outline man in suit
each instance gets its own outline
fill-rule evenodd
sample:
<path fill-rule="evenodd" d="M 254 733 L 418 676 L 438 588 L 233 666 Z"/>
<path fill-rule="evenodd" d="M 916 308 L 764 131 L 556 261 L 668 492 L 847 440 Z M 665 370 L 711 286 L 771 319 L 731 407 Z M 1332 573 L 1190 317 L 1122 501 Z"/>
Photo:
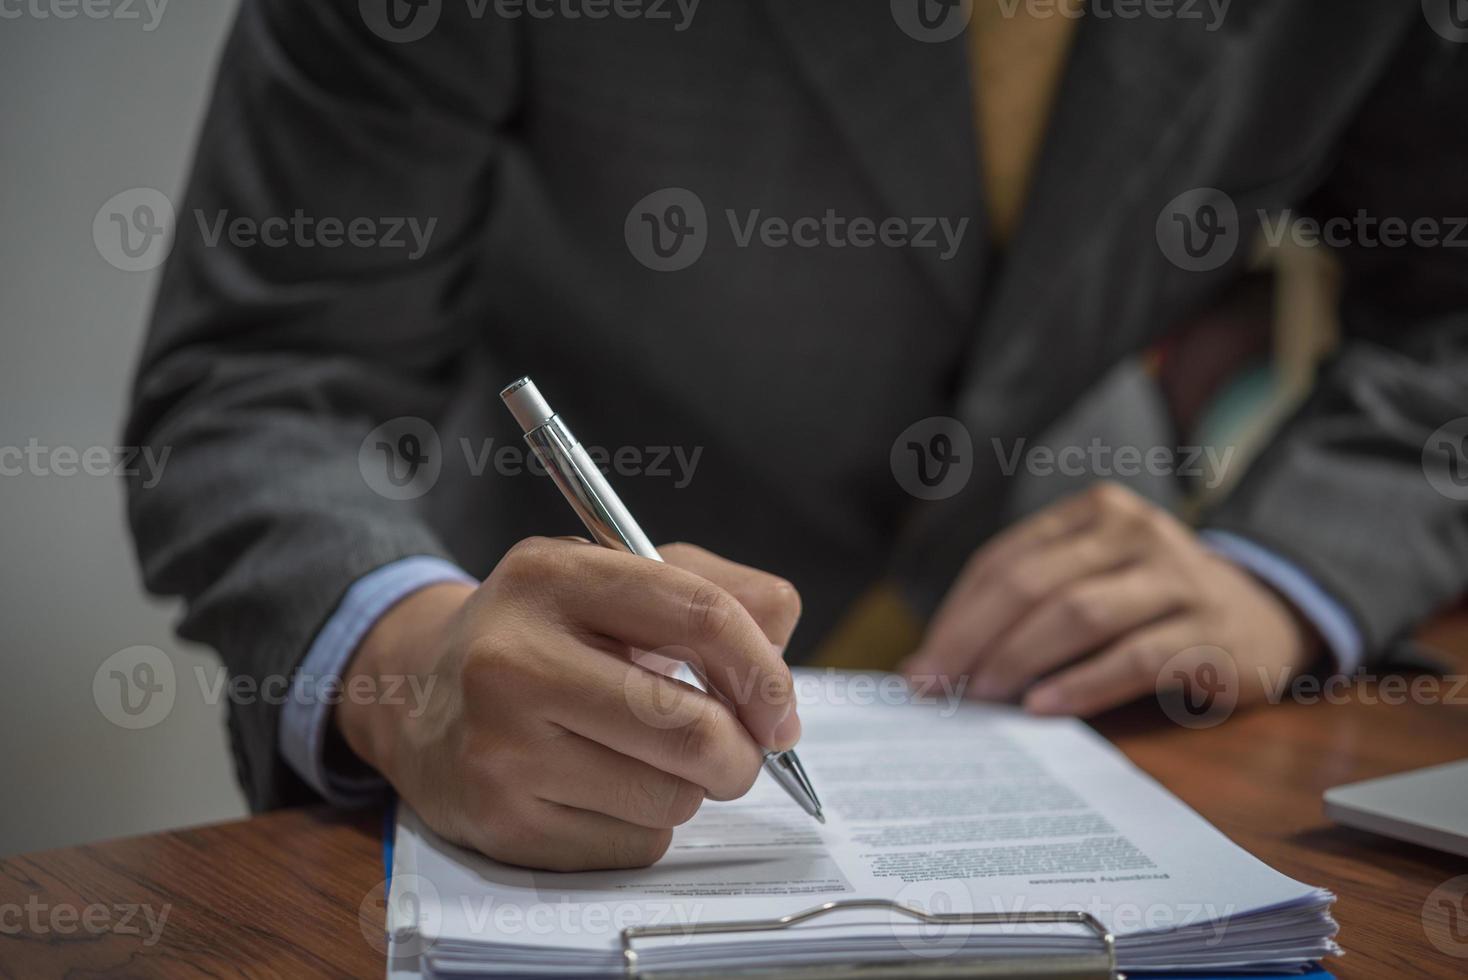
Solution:
<path fill-rule="evenodd" d="M 928 623 L 916 649 L 892 649 L 887 665 L 1041 711 L 1089 714 L 1154 691 L 1162 666 L 1204 648 L 1228 651 L 1244 699 L 1318 659 L 1341 671 L 1388 657 L 1404 633 L 1468 585 L 1468 509 L 1430 477 L 1432 433 L 1468 413 L 1468 262 L 1442 240 L 1385 247 L 1354 231 L 1339 243 L 1345 344 L 1321 369 L 1313 393 L 1222 504 L 1196 527 L 1107 484 L 1004 529 L 995 526 L 1010 479 L 983 450 L 1037 434 L 1120 359 L 1151 346 L 1240 275 L 1259 216 L 1287 209 L 1320 221 L 1363 214 L 1417 228 L 1468 214 L 1467 50 L 1447 3 L 1437 18 L 1415 3 L 1238 1 L 1202 17 L 1165 9 L 918 0 L 705 3 L 667 20 L 651 5 L 525 7 L 455 2 L 244 0 L 223 60 L 136 386 L 128 441 L 172 450 L 157 486 L 132 485 L 129 511 L 149 587 L 187 599 L 181 634 L 213 645 L 236 675 L 295 678 L 289 699 L 235 705 L 230 719 L 240 776 L 256 808 L 321 796 L 348 804 L 391 784 L 443 834 L 505 861 L 558 869 L 652 862 L 703 799 L 739 796 L 758 774 L 759 746 L 786 748 L 800 737 L 785 660 L 806 661 L 859 597 Z M 495 393 L 529 372 L 590 443 L 606 447 L 619 489 L 654 538 L 684 537 L 663 566 L 555 536 L 578 531 L 552 487 L 517 461 L 518 434 Z M 732 707 L 630 664 L 637 649 L 700 659 Z M 426 706 L 374 694 L 406 676 L 425 683 Z M 658 448 L 686 463 L 681 481 L 659 475 Z M 911 442 L 919 480 L 895 472 Z M 652 715 L 676 694 L 678 725 Z M 956 464 L 962 485 L 928 492 Z"/>

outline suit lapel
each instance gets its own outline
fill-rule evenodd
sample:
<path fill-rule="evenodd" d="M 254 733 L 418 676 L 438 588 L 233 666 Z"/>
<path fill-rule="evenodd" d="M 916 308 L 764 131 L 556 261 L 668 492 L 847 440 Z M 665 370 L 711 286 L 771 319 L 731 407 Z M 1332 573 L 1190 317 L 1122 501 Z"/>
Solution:
<path fill-rule="evenodd" d="M 834 128 L 850 147 L 855 165 L 866 178 L 886 216 L 969 218 L 960 253 L 945 262 L 936 248 L 904 250 L 932 282 L 964 330 L 978 323 L 982 285 L 984 340 L 973 345 L 969 376 L 982 368 L 986 377 L 1006 364 L 1018 372 L 1029 368 L 1033 345 L 1060 341 L 1050 331 L 1067 329 L 1061 318 L 1043 316 L 1063 305 L 1069 281 L 1086 274 L 1137 200 L 1154 189 L 1150 183 L 1195 131 L 1195 122 L 1217 99 L 1224 69 L 1250 19 L 1233 9 L 1221 29 L 1210 31 L 1205 21 L 1170 18 L 1088 18 L 1080 25 L 1030 186 L 1031 191 L 1009 251 L 994 281 L 983 282 L 992 254 L 982 199 L 966 35 L 940 42 L 919 42 L 898 26 L 888 3 L 853 3 L 848 0 L 767 0 L 766 9 L 794 64 L 829 113 Z"/>
<path fill-rule="evenodd" d="M 1260 12 L 1269 6 L 1230 8 L 1221 27 L 1205 19 L 1086 17 L 1077 33 L 1015 235 L 991 281 L 984 278 L 993 256 L 982 200 L 966 35 L 936 43 L 917 41 L 896 24 L 889 4 L 838 0 L 767 0 L 766 8 L 795 65 L 821 102 L 873 191 L 886 216 L 969 218 L 960 254 L 945 262 L 937 249 L 904 249 L 938 290 L 962 330 L 983 326 L 961 374 L 968 395 L 985 388 L 989 398 L 1049 397 L 1045 385 L 1033 384 L 1035 351 L 1065 350 L 1070 364 L 1095 364 L 1123 325 L 1077 324 L 1077 310 L 1101 310 L 1100 302 L 1076 302 L 1077 290 L 1102 291 L 1117 286 L 1102 281 L 1108 253 L 1118 248 L 1145 248 L 1153 239 L 1130 241 L 1139 207 L 1145 211 L 1170 163 L 1200 135 L 1199 122 L 1223 96 L 1226 71 Z M 981 397 L 971 407 L 988 418 L 995 405 Z"/>
<path fill-rule="evenodd" d="M 869 217 L 943 218 L 954 224 L 968 218 L 958 253 L 944 261 L 942 247 L 902 249 L 934 284 L 963 329 L 972 326 L 980 277 L 986 258 L 988 237 L 983 224 L 965 37 L 937 43 L 920 42 L 902 31 L 887 4 L 846 0 L 768 0 L 767 9 L 797 68 L 829 113 L 834 127 L 851 148 L 853 158 L 885 212 Z"/>
<path fill-rule="evenodd" d="M 1145 240 L 1118 242 L 1116 236 L 1133 232 L 1139 207 L 1158 192 L 1158 181 L 1167 166 L 1197 133 L 1197 121 L 1217 100 L 1230 54 L 1238 49 L 1241 23 L 1209 33 L 1201 22 L 1159 18 L 1125 20 L 1088 17 L 1080 25 L 1038 160 L 1029 182 L 1030 191 L 1009 252 L 984 304 L 983 329 L 965 372 L 965 417 L 995 419 L 996 399 L 1052 398 L 1047 386 L 1034 383 L 1037 351 L 1064 351 L 1066 365 L 1105 365 L 1104 352 L 1128 325 L 1076 322 L 1107 307 L 1099 295 L 1119 284 L 1105 282 L 1109 256 L 1119 249 L 1145 248 L 1152 242 L 1150 221 Z"/>

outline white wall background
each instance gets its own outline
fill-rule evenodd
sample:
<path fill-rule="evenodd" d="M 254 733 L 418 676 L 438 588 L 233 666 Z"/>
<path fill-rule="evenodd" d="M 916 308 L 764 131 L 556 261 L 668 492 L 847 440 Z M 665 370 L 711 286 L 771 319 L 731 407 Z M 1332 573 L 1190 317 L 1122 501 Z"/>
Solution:
<path fill-rule="evenodd" d="M 156 21 L 142 0 L 130 6 L 139 20 L 91 19 L 75 4 L 73 19 L 57 19 L 53 0 L 4 5 L 0 28 L 0 447 L 113 447 L 157 273 L 123 273 L 103 260 L 92 240 L 93 217 L 110 196 L 134 187 L 154 187 L 175 201 L 179 198 L 217 52 L 234 11 L 234 0 L 171 0 Z M 21 475 L 0 475 L 0 798 L 0 855 L 238 816 L 244 812 L 227 751 L 222 705 L 205 703 L 194 668 L 218 669 L 212 654 L 172 639 L 173 606 L 144 597 L 122 518 L 121 482 L 113 476 L 41 476 L 23 464 Z M 109 722 L 93 699 L 93 676 L 107 656 L 137 644 L 165 650 L 176 669 L 177 697 L 165 720 L 147 729 L 128 731 Z"/>

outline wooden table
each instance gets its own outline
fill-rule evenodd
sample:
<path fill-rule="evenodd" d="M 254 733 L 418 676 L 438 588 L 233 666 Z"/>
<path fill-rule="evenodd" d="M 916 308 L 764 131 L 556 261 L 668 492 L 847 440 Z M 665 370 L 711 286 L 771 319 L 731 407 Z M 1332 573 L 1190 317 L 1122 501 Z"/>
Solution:
<path fill-rule="evenodd" d="M 349 815 L 318 808 L 284 811 L 234 823 L 46 852 L 0 861 L 0 969 L 2 977 L 240 976 L 383 976 L 380 813 Z M 1237 714 L 1218 727 L 1191 731 L 1168 722 L 1156 706 L 1138 706 L 1100 718 L 1096 725 L 1135 761 L 1241 845 L 1290 876 L 1335 891 L 1345 957 L 1330 964 L 1341 979 L 1468 976 L 1468 935 L 1452 955 L 1434 948 L 1425 931 L 1424 902 L 1437 886 L 1468 871 L 1467 860 L 1333 826 L 1321 814 L 1321 794 L 1328 786 L 1464 757 L 1468 748 L 1468 689 L 1458 692 L 1458 704 L 1383 703 L 1378 683 L 1363 683 L 1344 704 L 1288 703 Z"/>

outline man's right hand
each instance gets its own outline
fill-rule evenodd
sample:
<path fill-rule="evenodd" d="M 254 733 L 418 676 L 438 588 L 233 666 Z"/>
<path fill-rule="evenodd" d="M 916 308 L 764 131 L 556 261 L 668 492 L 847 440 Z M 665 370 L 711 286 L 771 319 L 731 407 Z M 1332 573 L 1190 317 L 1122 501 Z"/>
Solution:
<path fill-rule="evenodd" d="M 800 613 L 799 594 L 784 580 L 684 544 L 666 546 L 663 564 L 576 540 L 533 538 L 512 547 L 483 585 L 443 584 L 415 592 L 384 615 L 364 639 L 343 677 L 347 692 L 358 674 L 375 678 L 380 691 L 386 678 L 416 674 L 432 685 L 426 705 L 359 703 L 345 697 L 333 716 L 349 747 L 384 776 L 438 834 L 504 862 L 554 871 L 646 866 L 664 855 L 675 827 L 691 818 L 705 798 L 724 800 L 743 796 L 759 774 L 764 749 L 792 748 L 801 734 L 791 677 L 781 655 Z M 656 656 L 695 662 L 722 700 L 661 674 Z"/>

